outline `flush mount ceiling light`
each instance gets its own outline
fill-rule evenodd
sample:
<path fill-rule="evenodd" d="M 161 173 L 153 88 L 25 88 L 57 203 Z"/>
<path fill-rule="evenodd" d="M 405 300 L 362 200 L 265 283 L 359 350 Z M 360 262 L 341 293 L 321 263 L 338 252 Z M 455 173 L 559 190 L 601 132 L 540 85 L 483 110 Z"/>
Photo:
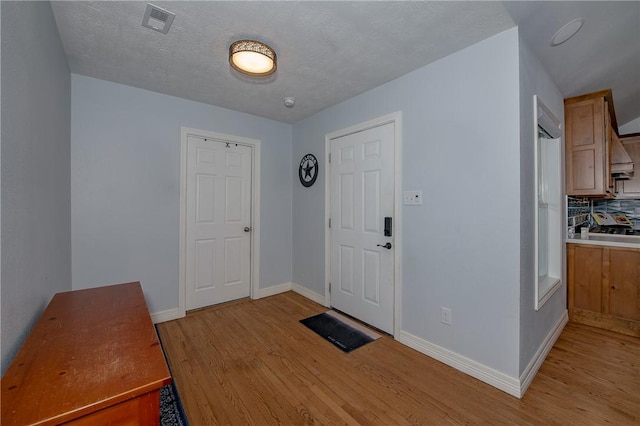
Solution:
<path fill-rule="evenodd" d="M 230 45 L 229 52 L 229 62 L 232 67 L 243 74 L 251 76 L 267 76 L 272 74 L 276 71 L 277 65 L 277 60 L 275 51 L 266 44 L 253 40 L 239 40 Z"/>
<path fill-rule="evenodd" d="M 576 18 L 566 24 L 557 31 L 552 38 L 550 42 L 550 46 L 554 47 L 564 43 L 574 36 L 582 27 L 584 23 L 584 18 Z"/>

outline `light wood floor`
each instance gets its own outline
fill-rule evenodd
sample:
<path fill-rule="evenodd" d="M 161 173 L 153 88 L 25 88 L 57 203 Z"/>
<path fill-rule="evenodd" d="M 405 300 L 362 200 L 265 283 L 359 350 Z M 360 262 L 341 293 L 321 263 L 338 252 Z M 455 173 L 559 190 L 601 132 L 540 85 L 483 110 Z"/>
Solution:
<path fill-rule="evenodd" d="M 387 335 L 346 355 L 297 321 L 327 309 L 291 292 L 259 300 L 242 300 L 191 313 L 185 318 L 160 324 L 158 328 L 180 397 L 191 425 L 240 424 L 376 424 L 381 425 L 430 424 L 560 424 L 565 425 L 640 424 L 640 339 L 621 335 L 575 324 L 568 324 L 522 400 L 520 400 L 402 345 Z"/>

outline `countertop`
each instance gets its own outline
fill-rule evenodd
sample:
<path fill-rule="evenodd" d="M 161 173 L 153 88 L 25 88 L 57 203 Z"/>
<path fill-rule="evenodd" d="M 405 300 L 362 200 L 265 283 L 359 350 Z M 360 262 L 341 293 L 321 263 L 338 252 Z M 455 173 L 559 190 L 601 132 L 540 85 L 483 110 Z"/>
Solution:
<path fill-rule="evenodd" d="M 587 238 L 584 240 L 579 232 L 573 238 L 567 238 L 566 243 L 572 243 L 585 244 L 605 246 L 629 248 L 640 248 L 640 236 L 605 234 L 600 234 L 592 233 L 588 234 Z"/>

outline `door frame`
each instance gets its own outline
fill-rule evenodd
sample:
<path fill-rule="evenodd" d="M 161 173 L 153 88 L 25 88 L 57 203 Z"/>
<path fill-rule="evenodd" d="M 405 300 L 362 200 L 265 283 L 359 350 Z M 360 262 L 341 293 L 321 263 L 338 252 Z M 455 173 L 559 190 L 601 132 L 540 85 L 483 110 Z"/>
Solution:
<path fill-rule="evenodd" d="M 187 224 L 186 217 L 187 171 L 187 141 L 189 136 L 220 140 L 247 146 L 252 149 L 251 180 L 251 233 L 250 256 L 250 297 L 253 299 L 257 298 L 259 291 L 260 239 L 260 175 L 261 141 L 259 140 L 185 127 L 181 127 L 180 179 L 180 210 L 179 273 L 179 316 L 183 318 L 186 314 L 186 228 Z"/>
<path fill-rule="evenodd" d="M 394 290 L 394 304 L 393 309 L 394 335 L 397 336 L 401 329 L 402 262 L 402 197 L 401 193 L 402 183 L 401 165 L 402 161 L 402 113 L 399 111 L 360 123 L 325 135 L 325 162 L 326 166 L 325 181 L 325 306 L 330 307 L 331 303 L 329 287 L 330 273 L 330 233 L 329 222 L 331 210 L 331 187 L 330 183 L 331 171 L 331 164 L 329 159 L 331 140 L 391 123 L 394 123 L 394 222 L 394 270 L 393 274 Z"/>

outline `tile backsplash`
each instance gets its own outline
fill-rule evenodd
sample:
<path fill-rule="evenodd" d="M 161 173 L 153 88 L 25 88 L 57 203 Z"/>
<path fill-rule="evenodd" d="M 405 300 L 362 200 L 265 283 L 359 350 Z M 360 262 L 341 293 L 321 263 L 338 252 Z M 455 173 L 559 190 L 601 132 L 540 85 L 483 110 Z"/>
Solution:
<path fill-rule="evenodd" d="M 634 224 L 634 229 L 640 229 L 640 199 L 594 200 L 586 198 L 567 196 L 567 223 L 569 236 L 575 231 L 576 227 L 580 227 L 584 225 L 593 226 L 597 226 L 589 213 L 595 212 L 612 213 L 624 213 Z"/>
<path fill-rule="evenodd" d="M 589 216 L 591 212 L 591 201 L 587 198 L 583 198 L 568 196 L 567 199 L 567 207 L 568 221 L 567 226 L 571 229 L 582 225 L 590 220 Z"/>
<path fill-rule="evenodd" d="M 626 200 L 619 199 L 621 200 L 593 200 L 592 204 L 594 212 L 613 213 L 624 213 L 634 224 L 634 229 L 640 229 L 640 199 Z"/>

